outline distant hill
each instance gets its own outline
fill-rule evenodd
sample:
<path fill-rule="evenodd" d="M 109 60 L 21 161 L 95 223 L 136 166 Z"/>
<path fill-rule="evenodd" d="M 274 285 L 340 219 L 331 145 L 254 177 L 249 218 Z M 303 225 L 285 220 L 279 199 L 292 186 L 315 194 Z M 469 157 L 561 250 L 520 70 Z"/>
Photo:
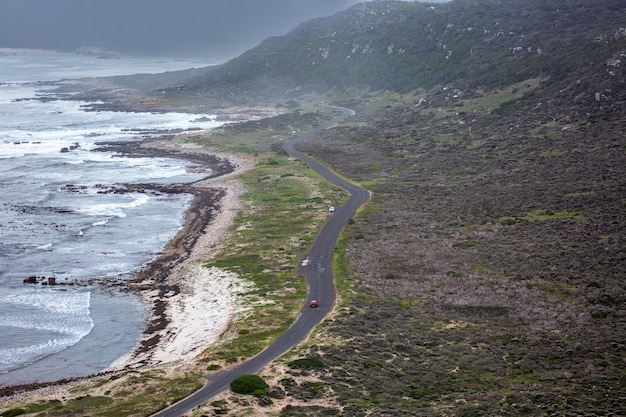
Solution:
<path fill-rule="evenodd" d="M 358 4 L 331 17 L 315 19 L 302 24 L 284 36 L 269 38 L 253 49 L 184 85 L 186 90 L 207 91 L 227 91 L 231 90 L 263 92 L 279 95 L 291 89 L 347 91 L 356 90 L 386 90 L 404 92 L 450 83 L 495 88 L 538 76 L 557 81 L 575 82 L 578 77 L 604 77 L 608 74 L 614 74 L 607 83 L 623 82 L 622 64 L 626 51 L 626 4 L 621 0 L 572 0 L 565 2 L 557 0 L 457 0 L 444 4 L 395 1 L 377 1 Z"/>

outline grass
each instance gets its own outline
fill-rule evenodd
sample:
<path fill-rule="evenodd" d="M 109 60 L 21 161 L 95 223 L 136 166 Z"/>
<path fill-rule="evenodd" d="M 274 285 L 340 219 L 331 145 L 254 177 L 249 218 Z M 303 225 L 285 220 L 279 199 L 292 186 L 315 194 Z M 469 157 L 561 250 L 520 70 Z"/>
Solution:
<path fill-rule="evenodd" d="M 576 291 L 576 287 L 572 286 L 563 283 L 555 282 L 543 281 L 541 282 L 528 284 L 529 287 L 533 287 L 537 288 L 546 293 L 550 295 L 556 299 L 562 301 L 571 300 L 575 291 Z"/>
<path fill-rule="evenodd" d="M 23 407 L 29 415 L 47 416 L 78 415 L 103 416 L 149 415 L 191 394 L 203 385 L 202 374 L 209 370 L 217 370 L 258 353 L 291 324 L 304 304 L 306 296 L 306 278 L 296 273 L 299 256 L 307 252 L 318 231 L 327 220 L 328 205 L 340 205 L 346 198 L 345 192 L 326 182 L 299 160 L 259 145 L 277 135 L 276 130 L 267 128 L 250 133 L 228 136 L 217 133 L 185 135 L 178 139 L 183 142 L 193 142 L 223 152 L 242 152 L 257 161 L 256 167 L 239 177 L 248 191 L 242 198 L 244 207 L 237 216 L 230 236 L 224 243 L 224 249 L 219 257 L 206 263 L 207 267 L 217 267 L 232 271 L 253 284 L 245 297 L 247 305 L 245 313 L 235 319 L 219 344 L 208 348 L 198 359 L 196 367 L 170 374 L 161 369 L 139 372 L 131 372 L 85 382 L 72 389 L 65 398 L 27 404 Z M 280 137 L 287 138 L 289 132 L 279 132 Z"/>
<path fill-rule="evenodd" d="M 546 151 L 541 153 L 541 156 L 545 158 L 557 157 L 566 154 L 566 152 L 565 151 L 557 150 L 549 150 L 551 151 Z"/>
<path fill-rule="evenodd" d="M 459 140 L 455 135 L 442 134 L 435 137 L 435 140 L 440 143 L 445 144 L 454 144 L 458 143 Z"/>
<path fill-rule="evenodd" d="M 514 224 L 523 221 L 529 222 L 544 221 L 555 220 L 567 218 L 574 218 L 584 220 L 584 217 L 581 212 L 565 210 L 557 212 L 539 209 L 528 213 L 523 216 L 505 216 L 498 218 L 498 221 L 505 224 Z"/>
<path fill-rule="evenodd" d="M 277 115 L 271 118 L 243 123 L 227 124 L 207 132 L 189 134 L 180 137 L 180 141 L 208 146 L 219 152 L 230 153 L 257 154 L 274 150 L 280 152 L 280 145 L 287 140 L 316 126 L 330 119 L 337 113 L 329 109 L 318 109 L 312 111 L 299 107 L 285 114 L 285 109 L 276 109 Z"/>
<path fill-rule="evenodd" d="M 243 360 L 259 352 L 291 324 L 302 307 L 306 296 L 306 279 L 295 272 L 299 257 L 307 252 L 312 241 L 327 218 L 327 206 L 345 199 L 343 192 L 321 180 L 299 161 L 285 155 L 269 154 L 255 168 L 241 177 L 249 192 L 243 197 L 245 206 L 237 218 L 232 237 L 220 257 L 205 266 L 226 269 L 253 283 L 253 289 L 245 296 L 249 301 L 247 313 L 238 319 L 229 331 L 229 338 L 218 346 L 209 348 L 203 356 L 208 360 L 219 360 L 231 363 Z"/>
<path fill-rule="evenodd" d="M 461 114 L 489 113 L 503 107 L 510 103 L 523 99 L 525 94 L 530 93 L 538 88 L 543 79 L 539 78 L 533 78 L 508 86 L 507 88 L 496 91 L 482 92 L 484 91 L 476 91 L 474 95 L 470 97 L 465 97 L 461 96 L 448 101 L 448 107 L 442 108 L 436 111 L 430 108 L 422 110 L 422 114 L 434 116 L 437 119 L 449 116 L 452 113 Z"/>
<path fill-rule="evenodd" d="M 176 377 L 167 377 L 162 372 L 148 371 L 143 373 L 127 373 L 123 378 L 104 378 L 82 384 L 74 388 L 65 396 L 60 399 L 55 399 L 35 402 L 24 406 L 25 415 L 50 416 L 56 416 L 87 415 L 95 417 L 106 417 L 136 415 L 150 415 L 163 408 L 189 395 L 203 386 L 201 374 L 191 373 Z M 97 389 L 103 385 L 107 386 L 106 390 Z"/>
<path fill-rule="evenodd" d="M 335 250 L 333 261 L 333 267 L 334 281 L 337 292 L 340 296 L 338 297 L 336 309 L 344 308 L 353 305 L 353 300 L 357 293 L 354 281 L 350 279 L 351 273 L 351 269 L 349 261 L 346 255 L 346 248 L 352 239 L 361 237 L 358 224 L 352 219 L 340 235 Z M 359 211 L 368 210 L 368 206 L 360 207 Z"/>
<path fill-rule="evenodd" d="M 577 193 L 571 193 L 565 194 L 566 197 L 571 198 L 581 197 L 594 196 L 595 194 L 595 192 L 579 192 Z"/>

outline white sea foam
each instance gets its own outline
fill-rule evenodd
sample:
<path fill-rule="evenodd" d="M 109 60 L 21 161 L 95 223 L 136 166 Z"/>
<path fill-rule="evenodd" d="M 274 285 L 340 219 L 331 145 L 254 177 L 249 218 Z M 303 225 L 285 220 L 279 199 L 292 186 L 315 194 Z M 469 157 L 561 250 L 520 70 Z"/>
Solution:
<path fill-rule="evenodd" d="M 0 317 L 0 326 L 5 327 L 5 333 L 16 335 L 25 334 L 34 334 L 39 335 L 39 340 L 35 343 L 18 346 L 10 345 L 0 346 L 0 371 L 26 363 L 30 363 L 42 357 L 66 348 L 73 345 L 90 332 L 93 327 L 93 322 L 89 314 L 91 292 L 83 291 L 59 291 L 48 289 L 34 288 L 29 290 L 13 289 L 5 290 L 0 296 L 3 313 Z"/>
<path fill-rule="evenodd" d="M 68 338 L 54 339 L 41 343 L 19 348 L 14 348 L 0 349 L 0 371 L 8 371 L 18 366 L 22 366 L 33 362 L 41 358 L 62 350 L 74 344 L 81 339 Z"/>
<path fill-rule="evenodd" d="M 191 67 L 179 62 L 147 63 L 143 60 L 126 59 L 109 61 L 75 55 L 41 51 L 11 51 L 6 55 L 0 50 L 0 186 L 0 255 L 3 260 L 0 271 L 0 382 L 13 381 L 14 371 L 1 375 L 8 370 L 38 361 L 47 355 L 60 355 L 77 344 L 83 344 L 92 330 L 94 318 L 90 309 L 89 292 L 62 287 L 65 291 L 39 285 L 22 285 L 23 278 L 32 275 L 57 277 L 57 281 L 110 277 L 124 279 L 151 260 L 181 227 L 182 215 L 193 196 L 111 192 L 127 183 L 184 182 L 199 179 L 202 175 L 192 172 L 186 162 L 163 158 L 127 158 L 108 152 L 93 151 L 103 142 L 139 140 L 146 136 L 155 136 L 171 129 L 207 129 L 220 125 L 212 115 L 131 113 L 102 111 L 84 112 L 81 106 L 88 103 L 73 101 L 39 101 L 36 96 L 49 93 L 54 87 L 34 83 L 68 78 L 158 72 Z M 130 340 L 141 332 L 141 318 L 136 316 L 132 330 L 116 324 L 106 328 L 106 336 Z M 111 343 L 105 346 L 98 343 L 90 344 L 88 354 L 102 359 L 105 367 L 116 358 L 110 357 Z M 81 366 L 69 353 L 53 377 L 62 377 Z M 34 378 L 33 365 L 23 369 L 21 382 Z M 100 315 L 114 316 L 114 312 L 101 308 Z"/>
<path fill-rule="evenodd" d="M 150 199 L 149 195 L 141 194 L 134 194 L 130 195 L 128 194 L 124 197 L 129 197 L 133 200 L 124 202 L 120 201 L 115 203 L 106 203 L 82 206 L 76 212 L 93 216 L 105 216 L 126 217 L 127 215 L 125 209 L 135 208 L 141 205 L 147 204 Z"/>

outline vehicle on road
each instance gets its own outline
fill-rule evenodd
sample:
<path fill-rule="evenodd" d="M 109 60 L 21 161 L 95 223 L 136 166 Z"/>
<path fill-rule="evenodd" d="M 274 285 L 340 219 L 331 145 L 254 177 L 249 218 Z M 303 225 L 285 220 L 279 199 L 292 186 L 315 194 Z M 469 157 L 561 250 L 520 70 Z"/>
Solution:
<path fill-rule="evenodd" d="M 318 301 L 316 300 L 311 300 L 309 305 L 311 308 L 315 308 L 319 306 Z"/>
<path fill-rule="evenodd" d="M 334 206 L 330 206 L 328 210 L 330 212 L 328 213 L 332 213 L 335 212 L 335 208 Z"/>

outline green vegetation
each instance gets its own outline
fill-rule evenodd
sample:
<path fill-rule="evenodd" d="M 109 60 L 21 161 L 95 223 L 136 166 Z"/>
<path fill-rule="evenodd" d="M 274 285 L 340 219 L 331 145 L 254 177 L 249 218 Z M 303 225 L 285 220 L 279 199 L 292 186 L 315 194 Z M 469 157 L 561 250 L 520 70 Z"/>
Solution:
<path fill-rule="evenodd" d="M 549 151 L 545 151 L 541 153 L 541 156 L 545 158 L 548 158 L 561 156 L 565 154 L 566 153 L 565 151 L 555 150 L 551 150 Z"/>
<path fill-rule="evenodd" d="M 230 385 L 231 390 L 236 393 L 243 394 L 266 395 L 267 393 L 268 384 L 258 375 L 242 375 L 233 380 Z"/>
<path fill-rule="evenodd" d="M 15 408 L 6 411 L 1 414 L 0 415 L 0 416 L 5 417 L 12 417 L 21 415 L 26 413 L 26 410 L 19 408 Z"/>
<path fill-rule="evenodd" d="M 535 210 L 523 216 L 508 216 L 500 217 L 498 221 L 505 224 L 514 224 L 523 221 L 530 222 L 554 220 L 569 218 L 575 218 L 580 220 L 584 220 L 584 217 L 581 212 L 565 210 L 556 212 L 545 210 Z"/>
<path fill-rule="evenodd" d="M 288 366 L 292 368 L 302 368 L 321 369 L 325 367 L 322 361 L 317 358 L 301 358 L 292 361 L 288 363 Z"/>
<path fill-rule="evenodd" d="M 465 112 L 488 110 L 500 114 L 523 103 L 540 103 L 524 95 L 533 88 L 520 83 L 524 80 L 566 80 L 577 66 L 581 55 L 596 63 L 593 70 L 603 72 L 602 63 L 606 61 L 608 51 L 615 50 L 615 44 L 598 43 L 596 37 L 606 35 L 608 39 L 620 23 L 618 0 L 602 0 L 601 4 L 594 4 L 597 22 L 603 22 L 602 28 L 591 30 L 577 18 L 588 5 L 588 1 L 576 0 L 567 4 L 519 3 L 510 2 L 482 4 L 451 2 L 433 7 L 419 2 L 370 2 L 331 17 L 307 22 L 285 36 L 271 38 L 237 58 L 187 82 L 183 91 L 235 96 L 240 102 L 262 102 L 269 97 L 280 98 L 285 108 L 293 107 L 292 101 L 303 93 L 323 91 L 343 92 L 356 90 L 410 93 L 461 84 L 471 88 L 479 87 L 495 97 L 458 96 L 450 98 L 448 104 Z M 559 16 L 571 24 L 585 26 L 578 31 L 564 31 L 561 25 L 555 25 L 554 7 L 559 8 Z M 247 90 L 245 95 L 235 93 L 241 87 Z M 176 89 L 176 95 L 185 95 Z"/>
<path fill-rule="evenodd" d="M 593 192 L 580 192 L 578 193 L 569 193 L 564 195 L 567 197 L 573 197 L 571 198 L 580 197 L 588 197 L 593 196 L 596 194 Z"/>
<path fill-rule="evenodd" d="M 572 300 L 572 295 L 576 292 L 576 287 L 570 286 L 566 284 L 562 283 L 554 282 L 540 282 L 538 283 L 530 283 L 528 287 L 535 287 L 557 299 L 562 301 L 567 300 Z"/>
<path fill-rule="evenodd" d="M 136 415 L 150 415 L 163 408 L 187 396 L 203 386 L 201 375 L 192 373 L 176 376 L 166 376 L 163 371 L 154 370 L 152 371 L 123 373 L 109 378 L 100 378 L 75 386 L 63 398 L 39 401 L 6 411 L 2 416 L 27 414 L 40 417 L 55 416 L 86 415 L 97 417 L 106 417 Z M 21 414 L 10 414 L 19 412 Z"/>
<path fill-rule="evenodd" d="M 178 140 L 210 147 L 216 151 L 235 154 L 261 154 L 267 152 L 268 156 L 274 153 L 282 153 L 281 144 L 295 135 L 307 131 L 332 118 L 336 112 L 324 108 L 313 111 L 300 107 L 295 110 L 258 120 L 241 123 L 227 124 L 202 134 L 194 133 L 183 136 Z M 278 113 L 285 110 L 277 109 Z"/>

